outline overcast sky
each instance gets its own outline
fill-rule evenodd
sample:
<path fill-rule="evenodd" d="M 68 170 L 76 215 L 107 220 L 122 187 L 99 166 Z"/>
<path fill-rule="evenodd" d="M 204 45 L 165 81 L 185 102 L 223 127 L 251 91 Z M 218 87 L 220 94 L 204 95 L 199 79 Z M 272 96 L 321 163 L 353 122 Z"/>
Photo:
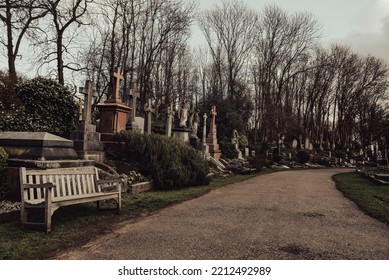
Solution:
<path fill-rule="evenodd" d="M 385 59 L 389 61 L 389 0 L 242 0 L 252 8 L 261 11 L 267 4 L 275 4 L 284 10 L 291 13 L 295 11 L 308 11 L 314 15 L 322 26 L 323 43 L 328 44 L 334 42 L 340 42 L 351 46 L 353 50 L 362 54 L 371 54 Z M 210 9 L 223 0 L 198 0 L 200 4 L 200 9 Z M 194 38 L 200 38 L 200 34 L 197 30 L 194 34 Z"/>

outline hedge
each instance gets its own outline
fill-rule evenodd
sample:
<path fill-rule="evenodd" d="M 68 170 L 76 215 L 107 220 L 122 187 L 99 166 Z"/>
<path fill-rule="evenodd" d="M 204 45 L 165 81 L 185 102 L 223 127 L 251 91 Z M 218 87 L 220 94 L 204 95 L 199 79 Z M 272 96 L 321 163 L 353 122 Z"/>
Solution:
<path fill-rule="evenodd" d="M 201 158 L 197 152 L 192 148 L 174 139 L 159 135 L 153 134 L 149 135 L 126 131 L 114 135 L 115 141 L 124 142 L 127 148 L 125 154 L 120 154 L 120 158 L 136 164 L 138 169 L 145 175 L 151 177 L 156 188 L 161 190 L 182 188 L 192 186 L 204 185 L 210 183 L 207 177 L 209 170 L 208 162 Z"/>

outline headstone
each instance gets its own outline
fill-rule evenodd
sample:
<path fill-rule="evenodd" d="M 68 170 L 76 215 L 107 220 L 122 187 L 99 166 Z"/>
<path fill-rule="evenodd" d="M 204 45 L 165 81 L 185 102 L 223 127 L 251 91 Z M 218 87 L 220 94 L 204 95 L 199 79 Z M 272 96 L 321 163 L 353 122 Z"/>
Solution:
<path fill-rule="evenodd" d="M 204 113 L 203 118 L 203 131 L 201 147 L 201 153 L 206 160 L 210 160 L 209 146 L 208 145 L 206 142 L 207 132 L 207 118 L 208 118 L 206 113 Z"/>
<path fill-rule="evenodd" d="M 139 132 L 142 134 L 144 134 L 145 119 L 142 117 L 135 117 L 135 121 L 134 121 L 136 125 L 139 129 Z"/>
<path fill-rule="evenodd" d="M 172 135 L 172 129 L 173 123 L 175 112 L 174 107 L 173 109 L 173 104 L 170 104 L 170 105 L 167 110 L 167 114 L 166 129 L 165 134 L 167 137 L 171 137 Z"/>
<path fill-rule="evenodd" d="M 244 149 L 245 157 L 249 157 L 250 156 L 249 152 L 249 148 L 246 148 Z"/>
<path fill-rule="evenodd" d="M 140 132 L 141 129 L 137 125 L 135 122 L 136 114 L 137 103 L 137 99 L 140 97 L 140 93 L 138 89 L 137 83 L 134 83 L 132 87 L 127 95 L 129 96 L 131 101 L 130 105 L 132 109 L 132 112 L 129 117 L 126 126 L 126 130 L 128 130 Z"/>
<path fill-rule="evenodd" d="M 92 124 L 92 98 L 97 96 L 94 91 L 92 81 L 87 80 L 84 87 L 80 89 L 80 93 L 85 94 L 84 103 L 84 108 L 82 121 L 77 125 L 75 130 L 71 131 L 70 135 L 70 139 L 74 141 L 74 147 L 80 159 L 89 160 L 94 160 L 97 162 L 103 162 L 105 158 L 104 149 L 103 143 L 100 140 L 100 134 L 96 130 L 96 125 Z"/>
<path fill-rule="evenodd" d="M 313 150 L 313 144 L 311 142 L 309 145 L 309 150 Z"/>
<path fill-rule="evenodd" d="M 310 149 L 310 142 L 309 138 L 306 138 L 305 140 L 305 144 L 304 145 L 305 149 Z"/>
<path fill-rule="evenodd" d="M 302 141 L 303 138 L 301 134 L 299 137 L 299 143 L 300 147 L 298 148 L 303 149 L 304 149 L 304 147 Z"/>
<path fill-rule="evenodd" d="M 214 159 L 219 160 L 221 155 L 221 150 L 220 152 L 217 136 L 216 119 L 217 113 L 216 106 L 212 106 L 212 108 L 210 114 L 211 115 L 210 128 L 207 139 L 206 141 L 209 146 L 210 155 L 214 158 Z"/>
<path fill-rule="evenodd" d="M 191 134 L 192 136 L 197 138 L 198 128 L 200 123 L 200 119 L 199 112 L 200 111 L 196 110 L 194 112 L 193 120 L 193 124 L 191 126 L 192 131 Z"/>
<path fill-rule="evenodd" d="M 83 121 L 87 124 L 91 124 L 92 122 L 91 118 L 92 110 L 92 98 L 97 96 L 93 88 L 93 84 L 92 81 L 88 80 L 87 80 L 85 84 L 85 87 L 82 87 L 79 89 L 80 93 L 84 94 L 84 102 L 83 118 L 82 116 Z"/>
<path fill-rule="evenodd" d="M 154 113 L 154 109 L 152 107 L 152 103 L 150 98 L 147 103 L 146 103 L 144 107 L 144 111 L 146 115 L 147 121 L 147 127 L 146 132 L 147 134 L 151 134 L 152 132 L 152 114 Z"/>
<path fill-rule="evenodd" d="M 256 151 L 254 150 L 251 151 L 251 156 L 254 157 L 256 156 Z"/>
<path fill-rule="evenodd" d="M 120 98 L 120 84 L 123 79 L 124 81 L 124 78 L 121 72 L 121 68 L 120 67 L 116 67 L 115 71 L 112 74 L 113 83 L 113 87 L 111 99 L 110 101 L 114 103 L 122 103 L 122 101 Z"/>
<path fill-rule="evenodd" d="M 187 124 L 189 112 L 189 106 L 190 106 L 188 101 L 186 100 L 188 99 L 184 99 L 184 100 L 181 105 L 180 110 L 180 116 L 179 123 L 179 127 L 183 128 L 187 128 Z"/>
<path fill-rule="evenodd" d="M 296 139 L 294 139 L 292 144 L 292 148 L 296 149 L 298 145 L 298 143 Z"/>
<path fill-rule="evenodd" d="M 239 148 L 239 135 L 236 129 L 235 131 L 234 129 L 233 133 L 233 137 L 231 141 L 232 144 L 235 144 L 235 149 L 238 153 L 238 159 L 243 159 L 242 153 Z"/>
<path fill-rule="evenodd" d="M 107 100 L 102 104 L 98 104 L 97 107 L 100 112 L 100 119 L 99 132 L 101 133 L 101 137 L 102 141 L 109 142 L 113 142 L 113 134 L 120 131 L 125 130 L 131 113 L 131 108 L 123 104 L 122 100 L 120 100 L 120 83 L 123 78 L 121 73 L 121 69 L 118 67 L 112 74 L 113 85 L 111 94 L 111 98 Z"/>

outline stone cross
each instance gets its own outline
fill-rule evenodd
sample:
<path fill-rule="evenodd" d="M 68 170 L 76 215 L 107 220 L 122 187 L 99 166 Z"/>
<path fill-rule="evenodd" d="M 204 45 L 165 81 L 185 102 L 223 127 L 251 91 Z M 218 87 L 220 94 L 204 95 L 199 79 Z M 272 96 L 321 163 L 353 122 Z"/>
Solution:
<path fill-rule="evenodd" d="M 153 112 L 154 114 L 154 109 L 152 108 L 151 99 L 149 99 L 148 103 L 145 104 L 144 109 L 145 114 L 146 112 L 147 120 L 147 134 L 151 134 L 152 114 Z"/>
<path fill-rule="evenodd" d="M 137 83 L 133 83 L 133 87 L 131 88 L 129 94 L 127 95 L 131 96 L 132 100 L 131 102 L 132 112 L 131 117 L 131 121 L 134 121 L 136 116 L 137 99 L 140 97 L 140 93 L 138 88 Z"/>
<path fill-rule="evenodd" d="M 208 118 L 206 113 L 204 113 L 203 117 L 204 121 L 203 128 L 203 132 L 202 143 L 205 144 L 206 142 L 206 138 L 207 134 L 206 136 L 207 124 L 207 118 Z"/>
<path fill-rule="evenodd" d="M 172 133 L 172 126 L 175 113 L 175 111 L 173 107 L 173 103 L 172 105 L 171 103 L 167 110 L 167 117 L 166 130 L 165 134 L 167 137 L 171 137 Z"/>
<path fill-rule="evenodd" d="M 210 114 L 212 118 L 210 126 L 210 132 L 214 137 L 215 139 L 216 137 L 216 117 L 217 115 L 216 106 L 212 106 L 212 108 Z"/>
<path fill-rule="evenodd" d="M 116 101 L 119 100 L 120 100 L 120 82 L 125 79 L 124 78 L 121 72 L 121 68 L 120 67 L 116 67 L 116 70 L 112 73 L 114 82 L 113 86 L 112 99 Z"/>
<path fill-rule="evenodd" d="M 81 93 L 85 95 L 84 102 L 84 108 L 83 119 L 87 125 L 92 123 L 91 117 L 92 105 L 92 97 L 95 97 L 96 95 L 95 91 L 93 89 L 93 85 L 92 81 L 88 80 L 85 83 L 85 87 L 81 87 L 79 90 L 80 92 Z"/>

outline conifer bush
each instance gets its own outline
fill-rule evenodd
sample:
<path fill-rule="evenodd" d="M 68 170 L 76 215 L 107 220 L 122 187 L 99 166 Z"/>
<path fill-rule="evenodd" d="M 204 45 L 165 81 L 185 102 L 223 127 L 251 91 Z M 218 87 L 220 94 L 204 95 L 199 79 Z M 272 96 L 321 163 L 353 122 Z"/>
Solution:
<path fill-rule="evenodd" d="M 5 174 L 7 163 L 8 155 L 4 150 L 4 149 L 0 147 L 0 200 L 4 199 L 6 195 L 7 192 L 4 185 Z"/>
<path fill-rule="evenodd" d="M 134 132 L 124 131 L 115 135 L 115 140 L 119 142 L 124 142 L 127 148 L 125 154 L 120 154 L 121 157 L 136 164 L 138 168 L 143 174 L 152 178 L 155 188 L 163 190 L 180 188 L 203 185 L 210 183 L 207 177 L 209 170 L 208 163 L 198 155 L 194 149 L 177 141 L 177 140 L 160 135 L 153 134 L 149 135 L 144 135 Z"/>

